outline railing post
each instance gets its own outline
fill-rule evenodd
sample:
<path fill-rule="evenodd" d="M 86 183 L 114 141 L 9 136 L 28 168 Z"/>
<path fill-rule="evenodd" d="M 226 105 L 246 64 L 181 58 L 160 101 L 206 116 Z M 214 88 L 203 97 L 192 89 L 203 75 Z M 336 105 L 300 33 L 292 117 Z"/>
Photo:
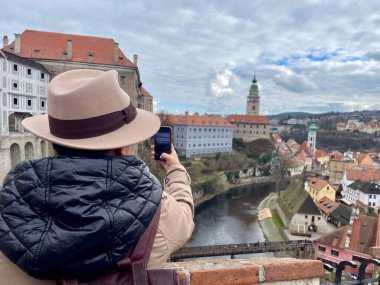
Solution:
<path fill-rule="evenodd" d="M 335 283 L 336 285 L 341 284 L 341 281 L 342 273 L 345 267 L 348 266 L 356 269 L 357 265 L 355 262 L 351 261 L 343 261 L 339 263 L 336 270 L 335 279 Z"/>
<path fill-rule="evenodd" d="M 362 261 L 360 266 L 359 269 L 358 280 L 361 282 L 358 284 L 365 284 L 361 281 L 363 281 L 365 277 L 365 272 L 366 268 L 369 264 L 373 264 L 377 266 L 380 266 L 380 260 L 378 259 L 366 259 Z"/>

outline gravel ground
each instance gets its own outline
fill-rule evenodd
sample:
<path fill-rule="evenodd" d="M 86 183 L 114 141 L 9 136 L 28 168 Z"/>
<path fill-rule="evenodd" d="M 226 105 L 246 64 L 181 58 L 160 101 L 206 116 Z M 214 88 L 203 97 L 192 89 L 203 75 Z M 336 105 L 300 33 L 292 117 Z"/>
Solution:
<path fill-rule="evenodd" d="M 265 237 L 266 241 L 284 241 L 284 239 L 281 234 L 279 229 L 277 227 L 271 217 L 266 219 L 259 222 L 261 228 Z M 275 193 L 271 193 L 259 204 L 258 209 L 259 211 L 265 208 L 270 208 L 268 209 L 274 208 L 274 205 L 276 197 L 277 197 Z"/>

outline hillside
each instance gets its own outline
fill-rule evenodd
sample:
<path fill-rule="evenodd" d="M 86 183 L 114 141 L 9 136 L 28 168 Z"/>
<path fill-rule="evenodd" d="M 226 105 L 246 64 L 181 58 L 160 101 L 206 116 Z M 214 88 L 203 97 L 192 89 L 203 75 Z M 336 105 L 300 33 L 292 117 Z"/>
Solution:
<path fill-rule="evenodd" d="M 356 151 L 363 152 L 380 152 L 380 142 L 376 141 L 375 140 L 374 136 L 369 135 L 362 133 L 340 132 L 334 130 L 332 131 L 325 131 L 319 130 L 317 134 L 317 148 L 327 151 L 338 150 L 341 152 L 345 152 L 349 149 Z M 280 134 L 285 142 L 289 139 L 295 139 L 299 144 L 307 140 L 307 130 L 302 131 L 294 131 L 287 133 Z"/>
<path fill-rule="evenodd" d="M 199 159 L 180 157 L 181 162 L 187 170 L 192 180 L 192 187 L 193 191 L 201 190 L 206 191 L 213 191 L 213 189 L 216 185 L 216 181 L 218 177 L 224 174 L 230 174 L 235 175 L 241 170 L 256 167 L 260 168 L 264 173 L 268 173 L 271 156 L 274 146 L 270 140 L 262 139 L 247 143 L 234 139 L 233 144 L 233 151 L 229 154 L 218 154 L 214 157 L 203 158 Z M 152 161 L 150 157 L 150 142 L 146 142 L 139 145 L 139 149 L 138 154 L 141 159 L 145 161 L 154 175 L 162 182 L 166 173 L 156 161 Z"/>

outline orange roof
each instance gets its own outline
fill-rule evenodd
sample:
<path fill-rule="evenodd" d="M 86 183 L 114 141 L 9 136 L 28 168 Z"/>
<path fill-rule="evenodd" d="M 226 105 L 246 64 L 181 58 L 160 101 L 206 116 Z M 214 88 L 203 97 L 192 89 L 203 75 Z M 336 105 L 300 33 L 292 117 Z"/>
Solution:
<path fill-rule="evenodd" d="M 142 96 L 152 98 L 152 97 L 148 91 L 143 87 L 141 85 L 141 92 Z"/>
<path fill-rule="evenodd" d="M 25 30 L 20 37 L 20 50 L 19 56 L 27 58 L 61 60 L 77 62 L 88 62 L 89 53 L 93 54 L 91 63 L 110 65 L 126 66 L 131 67 L 136 67 L 130 60 L 126 58 L 122 51 L 118 50 L 119 59 L 117 63 L 114 62 L 114 57 L 115 43 L 113 39 L 88 36 L 75 35 L 49 32 L 29 30 Z M 67 52 L 67 41 L 72 40 L 72 60 L 66 60 L 64 52 Z M 14 54 L 14 46 L 15 41 L 3 49 Z"/>
<path fill-rule="evenodd" d="M 325 186 L 329 184 L 328 181 L 327 181 L 313 177 L 314 178 L 312 178 L 308 181 L 308 185 L 313 188 L 319 191 L 320 190 L 325 187 Z"/>
<path fill-rule="evenodd" d="M 169 125 L 178 125 L 199 126 L 211 126 L 228 127 L 232 127 L 234 126 L 227 121 L 227 120 L 222 117 L 201 116 L 197 115 L 166 115 L 166 118 Z"/>
<path fill-rule="evenodd" d="M 303 149 L 299 154 L 294 157 L 297 158 L 299 160 L 305 160 L 303 161 L 311 160 L 311 158 L 307 156 L 307 155 L 304 151 Z"/>
<path fill-rule="evenodd" d="M 261 124 L 270 125 L 270 121 L 269 120 L 266 116 L 256 115 L 228 115 L 226 119 L 231 123 L 240 123 L 257 124 Z"/>
<path fill-rule="evenodd" d="M 341 152 L 337 151 L 333 151 L 330 153 L 329 154 L 331 158 L 331 160 L 340 161 L 342 161 L 344 159 L 344 155 Z"/>
<path fill-rule="evenodd" d="M 367 153 L 354 153 L 354 156 L 356 160 L 360 163 L 368 156 L 366 155 L 370 155 Z"/>
<path fill-rule="evenodd" d="M 324 212 L 329 214 L 330 213 L 334 211 L 339 205 L 340 204 L 332 200 L 325 196 L 319 200 L 316 204 L 317 207 Z"/>
<path fill-rule="evenodd" d="M 327 153 L 322 150 L 316 150 L 315 155 L 316 158 L 318 158 L 322 157 L 327 156 Z"/>
<path fill-rule="evenodd" d="M 380 169 L 372 168 L 364 168 L 362 169 L 348 169 L 346 170 L 346 174 L 347 180 L 354 181 L 359 180 L 365 182 L 380 181 Z"/>
<path fill-rule="evenodd" d="M 349 245 L 348 249 L 352 251 L 364 253 L 369 253 L 369 248 L 376 245 L 376 238 L 378 234 L 378 223 L 376 217 L 372 217 L 360 215 L 358 219 L 354 219 L 351 232 Z M 324 244 L 333 246 L 338 247 L 344 249 L 349 225 L 347 225 L 339 229 L 331 232 L 315 240 Z"/>

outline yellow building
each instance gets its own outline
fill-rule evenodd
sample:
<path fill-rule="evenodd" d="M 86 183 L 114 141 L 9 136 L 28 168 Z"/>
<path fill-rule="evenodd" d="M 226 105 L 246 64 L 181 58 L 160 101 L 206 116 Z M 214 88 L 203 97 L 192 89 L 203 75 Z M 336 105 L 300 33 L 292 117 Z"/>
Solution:
<path fill-rule="evenodd" d="M 327 181 L 315 178 L 310 179 L 307 184 L 307 190 L 309 194 L 315 203 L 317 202 L 324 197 L 326 197 L 331 200 L 335 202 L 336 191 Z"/>

